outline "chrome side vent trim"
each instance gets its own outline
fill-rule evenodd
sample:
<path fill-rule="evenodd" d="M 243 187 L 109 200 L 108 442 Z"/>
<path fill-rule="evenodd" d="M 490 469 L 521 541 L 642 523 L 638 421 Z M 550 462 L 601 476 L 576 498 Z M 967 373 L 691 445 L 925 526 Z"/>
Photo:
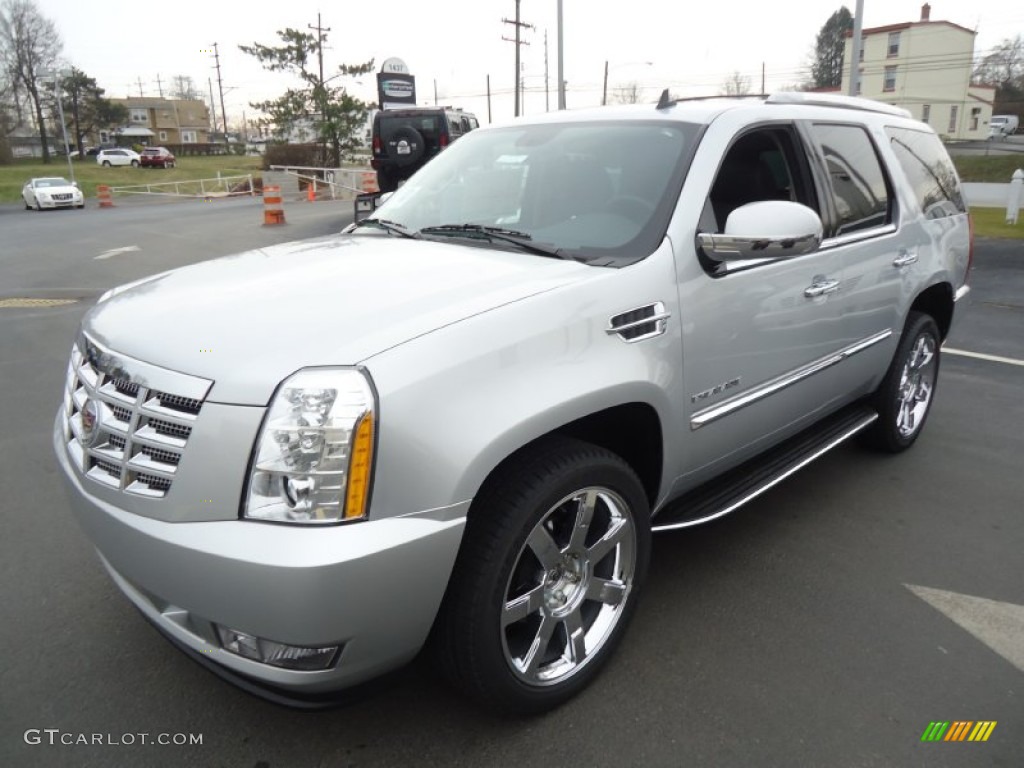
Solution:
<path fill-rule="evenodd" d="M 664 334 L 667 329 L 667 321 L 671 315 L 661 301 L 624 312 L 612 317 L 606 330 L 609 335 L 617 335 L 626 342 L 632 343 L 655 337 Z"/>

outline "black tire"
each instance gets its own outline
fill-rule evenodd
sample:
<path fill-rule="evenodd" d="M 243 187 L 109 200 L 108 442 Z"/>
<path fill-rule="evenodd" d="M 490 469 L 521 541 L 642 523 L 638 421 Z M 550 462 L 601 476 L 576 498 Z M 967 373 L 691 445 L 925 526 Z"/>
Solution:
<path fill-rule="evenodd" d="M 600 447 L 568 438 L 549 438 L 507 462 L 487 482 L 474 501 L 457 561 L 431 637 L 431 650 L 442 671 L 454 685 L 490 709 L 508 714 L 536 714 L 559 706 L 590 683 L 613 652 L 635 610 L 650 555 L 650 525 L 648 499 L 636 474 L 620 457 Z"/>
<path fill-rule="evenodd" d="M 389 159 L 397 166 L 402 167 L 417 164 L 425 151 L 425 142 L 420 132 L 415 127 L 404 125 L 392 132 L 387 142 Z M 408 151 L 400 154 L 399 147 L 404 142 Z"/>
<path fill-rule="evenodd" d="M 131 162 L 131 166 L 134 167 L 139 167 L 139 161 L 133 159 Z"/>
<path fill-rule="evenodd" d="M 105 167 L 111 167 L 111 163 L 107 160 L 105 160 L 102 162 L 102 166 Z"/>
<path fill-rule="evenodd" d="M 873 396 L 873 403 L 880 417 L 864 435 L 872 448 L 892 453 L 904 451 L 914 443 L 922 431 L 933 401 L 937 382 L 940 359 L 941 336 L 934 320 L 930 315 L 911 311 L 893 359 L 885 377 Z"/>

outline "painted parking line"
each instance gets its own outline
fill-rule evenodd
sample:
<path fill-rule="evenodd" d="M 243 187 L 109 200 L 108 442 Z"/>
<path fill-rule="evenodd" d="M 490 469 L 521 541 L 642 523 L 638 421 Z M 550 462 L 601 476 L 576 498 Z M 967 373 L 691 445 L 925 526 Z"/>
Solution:
<path fill-rule="evenodd" d="M 140 251 L 140 247 L 136 245 L 131 245 L 112 249 L 104 252 L 94 257 L 94 260 L 101 260 L 110 258 L 110 257 L 126 253 Z"/>
<path fill-rule="evenodd" d="M 1018 669 L 1024 673 L 1024 606 L 910 584 L 903 584 L 906 588 L 979 640 Z"/>
<path fill-rule="evenodd" d="M 1024 367 L 1024 360 L 973 352 L 954 348 L 942 347 L 942 353 L 960 356 L 1017 366 Z"/>

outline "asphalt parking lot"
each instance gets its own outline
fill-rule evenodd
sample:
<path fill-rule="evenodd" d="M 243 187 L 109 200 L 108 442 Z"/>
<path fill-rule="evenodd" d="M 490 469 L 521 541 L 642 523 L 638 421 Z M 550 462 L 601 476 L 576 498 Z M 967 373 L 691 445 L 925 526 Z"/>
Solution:
<path fill-rule="evenodd" d="M 0 205 L 0 298 L 59 299 L 68 304 L 0 309 L 0 508 L 5 526 L 0 545 L 4 621 L 0 625 L 0 766 L 524 766 L 1022 766 L 1024 741 L 1024 242 L 979 241 L 971 292 L 946 347 L 936 401 L 926 430 L 912 452 L 887 458 L 845 445 L 721 522 L 656 537 L 648 588 L 624 643 L 602 677 L 580 697 L 542 719 L 500 720 L 482 713 L 446 689 L 420 660 L 348 707 L 311 713 L 283 709 L 238 691 L 184 657 L 146 624 L 111 582 L 69 512 L 52 455 L 50 431 L 74 331 L 83 313 L 106 288 L 169 268 L 270 243 L 335 232 L 350 220 L 349 203 L 288 204 L 288 226 L 263 228 L 259 201 L 236 200 L 35 213 Z M 920 740 L 930 721 L 996 721 L 985 743 L 927 743 Z M 144 744 L 140 736 L 196 739 L 202 744 Z"/>

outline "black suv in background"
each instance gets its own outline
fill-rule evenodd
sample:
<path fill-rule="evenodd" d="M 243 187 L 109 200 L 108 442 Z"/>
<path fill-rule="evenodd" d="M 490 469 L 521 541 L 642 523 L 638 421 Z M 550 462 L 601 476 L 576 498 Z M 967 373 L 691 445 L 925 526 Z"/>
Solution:
<path fill-rule="evenodd" d="M 480 126 L 477 119 L 472 113 L 451 107 L 410 107 L 380 111 L 374 116 L 372 128 L 372 166 L 377 172 L 378 185 L 381 192 L 393 191 L 440 151 L 462 135 Z"/>

